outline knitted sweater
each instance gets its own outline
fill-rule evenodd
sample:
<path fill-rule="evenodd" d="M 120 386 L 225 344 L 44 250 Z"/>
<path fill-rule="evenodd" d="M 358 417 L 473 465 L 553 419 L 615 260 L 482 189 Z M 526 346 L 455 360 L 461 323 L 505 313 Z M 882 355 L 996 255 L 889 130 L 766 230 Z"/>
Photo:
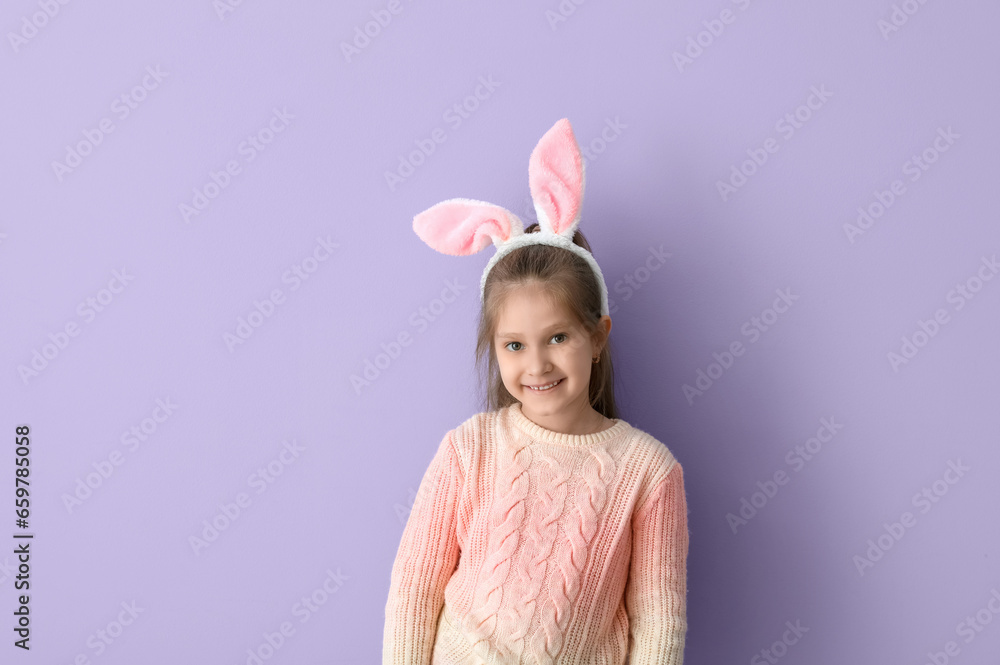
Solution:
<path fill-rule="evenodd" d="M 423 476 L 393 564 L 383 638 L 383 665 L 495 665 L 521 663 L 640 665 L 682 665 L 686 632 L 686 562 L 688 550 L 687 510 L 682 468 L 668 449 L 653 437 L 618 418 L 611 427 L 595 434 L 571 435 L 545 429 L 528 420 L 517 403 L 496 411 L 479 413 L 446 434 Z"/>

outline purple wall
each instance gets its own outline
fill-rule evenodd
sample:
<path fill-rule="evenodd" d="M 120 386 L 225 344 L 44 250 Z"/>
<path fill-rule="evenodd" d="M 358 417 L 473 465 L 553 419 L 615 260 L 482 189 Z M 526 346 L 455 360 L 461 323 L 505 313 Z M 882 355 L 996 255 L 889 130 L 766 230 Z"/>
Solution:
<path fill-rule="evenodd" d="M 490 252 L 460 259 L 436 254 L 411 232 L 412 215 L 445 198 L 470 197 L 498 203 L 530 219 L 526 164 L 533 145 L 556 120 L 567 116 L 589 157 L 582 223 L 609 283 L 622 417 L 663 441 L 685 466 L 690 515 L 688 663 L 995 663 L 1000 649 L 998 490 L 1000 235 L 997 227 L 999 6 L 992 2 L 801 2 L 575 3 L 285 2 L 206 0 L 158 3 L 13 0 L 2 9 L 3 214 L 0 218 L 0 301 L 3 355 L 0 508 L 0 661 L 51 663 L 247 663 L 249 649 L 276 663 L 380 663 L 383 613 L 392 561 L 415 490 L 442 434 L 479 410 L 472 360 L 479 278 Z M 30 653 L 14 648 L 16 534 L 31 533 Z M 27 530 L 14 524 L 14 431 L 30 425 L 30 518 Z M 351 385 L 385 349 L 398 350 L 367 385 Z"/>

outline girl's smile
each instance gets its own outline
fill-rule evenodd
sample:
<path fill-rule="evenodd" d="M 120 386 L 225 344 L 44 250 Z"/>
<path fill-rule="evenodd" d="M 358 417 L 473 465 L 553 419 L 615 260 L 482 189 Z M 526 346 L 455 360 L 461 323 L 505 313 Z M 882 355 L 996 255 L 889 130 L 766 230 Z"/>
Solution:
<path fill-rule="evenodd" d="M 530 385 L 525 386 L 532 389 L 536 392 L 549 392 L 553 388 L 561 384 L 563 380 L 561 379 L 555 381 L 548 384 L 538 385 Z"/>

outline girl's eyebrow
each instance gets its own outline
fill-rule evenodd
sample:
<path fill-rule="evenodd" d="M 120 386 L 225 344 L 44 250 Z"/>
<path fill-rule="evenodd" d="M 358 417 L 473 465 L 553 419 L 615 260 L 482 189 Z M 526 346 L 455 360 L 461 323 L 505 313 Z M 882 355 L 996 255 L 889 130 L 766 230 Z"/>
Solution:
<path fill-rule="evenodd" d="M 559 321 L 542 330 L 547 332 L 552 331 L 559 328 L 568 328 L 569 324 L 564 321 Z M 522 335 L 514 333 L 508 332 L 501 333 L 497 333 L 497 338 L 512 338 L 521 337 Z"/>

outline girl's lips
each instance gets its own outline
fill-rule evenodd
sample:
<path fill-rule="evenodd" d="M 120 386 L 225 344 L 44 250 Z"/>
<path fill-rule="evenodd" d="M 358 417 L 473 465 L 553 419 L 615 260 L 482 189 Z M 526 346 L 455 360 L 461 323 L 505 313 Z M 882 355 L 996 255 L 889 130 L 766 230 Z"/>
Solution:
<path fill-rule="evenodd" d="M 540 390 L 527 385 L 525 387 L 532 392 L 539 393 L 543 393 L 548 392 L 554 389 L 560 385 L 565 379 L 560 379 L 555 382 L 555 385 L 552 386 L 543 390 Z M 544 385 L 550 385 L 548 384 L 541 384 Z"/>

